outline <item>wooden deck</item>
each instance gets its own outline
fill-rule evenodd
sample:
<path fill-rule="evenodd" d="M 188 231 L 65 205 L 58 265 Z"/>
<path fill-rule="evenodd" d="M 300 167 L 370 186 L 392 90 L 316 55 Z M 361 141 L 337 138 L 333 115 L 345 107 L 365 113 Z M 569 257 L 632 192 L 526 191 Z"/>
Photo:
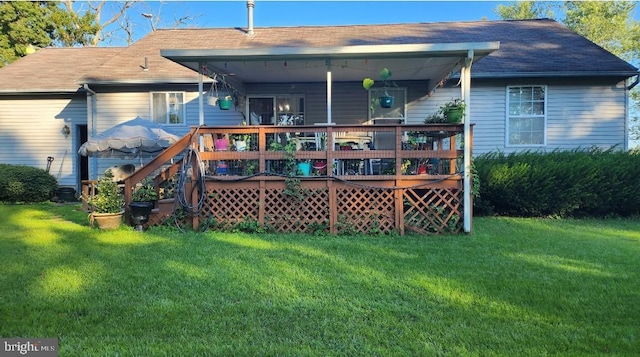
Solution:
<path fill-rule="evenodd" d="M 130 202 L 132 187 L 147 177 L 152 177 L 161 198 L 149 224 L 177 223 L 199 229 L 210 228 L 231 229 L 241 227 L 260 227 L 277 232 L 309 232 L 334 234 L 412 232 L 435 234 L 461 231 L 463 217 L 462 150 L 459 144 L 464 128 L 463 124 L 427 124 L 423 125 L 354 125 L 193 127 L 191 132 L 124 181 L 125 202 Z M 297 170 L 297 163 L 309 162 L 312 167 L 308 176 Z M 215 148 L 217 138 L 229 139 L 225 150 Z"/>

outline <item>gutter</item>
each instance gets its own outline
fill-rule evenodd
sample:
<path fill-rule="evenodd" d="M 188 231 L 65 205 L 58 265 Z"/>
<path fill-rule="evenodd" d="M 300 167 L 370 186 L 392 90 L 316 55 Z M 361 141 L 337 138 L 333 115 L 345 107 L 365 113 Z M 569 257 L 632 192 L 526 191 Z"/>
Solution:
<path fill-rule="evenodd" d="M 640 74 L 636 74 L 635 77 L 635 81 L 628 86 L 627 89 L 628 90 L 632 90 L 639 82 L 640 84 Z"/>

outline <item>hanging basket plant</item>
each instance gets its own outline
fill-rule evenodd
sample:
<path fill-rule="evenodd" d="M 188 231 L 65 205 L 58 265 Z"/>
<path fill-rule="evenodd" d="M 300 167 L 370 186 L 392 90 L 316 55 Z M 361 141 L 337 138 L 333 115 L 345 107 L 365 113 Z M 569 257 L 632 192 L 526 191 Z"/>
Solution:
<path fill-rule="evenodd" d="M 219 98 L 217 87 L 217 83 L 216 76 L 214 76 L 213 80 L 214 80 L 212 84 L 210 89 L 207 94 L 207 103 L 212 106 L 216 106 L 218 102 Z"/>
<path fill-rule="evenodd" d="M 218 105 L 221 110 L 229 110 L 233 107 L 234 101 L 233 102 L 233 97 L 229 95 L 228 95 L 221 98 L 219 98 L 218 101 Z"/>
<path fill-rule="evenodd" d="M 393 76 L 391 72 L 388 68 L 384 68 L 380 71 L 379 75 L 382 81 L 383 87 L 376 90 L 372 94 L 371 104 L 370 108 L 373 113 L 375 106 L 379 105 L 382 108 L 389 108 L 393 107 L 394 103 L 394 97 L 388 93 L 389 89 L 394 88 L 398 88 L 397 84 L 389 79 Z M 375 83 L 374 79 L 368 78 L 364 78 L 362 83 L 364 90 L 369 90 L 373 88 Z"/>

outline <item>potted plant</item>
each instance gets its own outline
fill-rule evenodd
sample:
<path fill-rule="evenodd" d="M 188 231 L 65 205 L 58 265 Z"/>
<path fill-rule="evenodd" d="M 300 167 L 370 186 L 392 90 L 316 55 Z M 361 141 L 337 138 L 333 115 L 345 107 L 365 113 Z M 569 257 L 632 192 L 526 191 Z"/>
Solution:
<path fill-rule="evenodd" d="M 444 116 L 444 117 L 448 123 L 460 123 L 462 118 L 464 114 L 464 110 L 466 106 L 463 100 L 459 99 L 455 99 L 447 103 L 440 107 L 440 111 Z"/>
<path fill-rule="evenodd" d="M 225 95 L 225 96 L 218 99 L 218 105 L 221 110 L 230 110 L 234 103 L 233 97 L 230 95 Z"/>
<path fill-rule="evenodd" d="M 96 223 L 99 228 L 104 229 L 114 229 L 119 227 L 122 221 L 124 201 L 123 195 L 120 192 L 117 184 L 113 179 L 113 173 L 109 168 L 103 175 L 98 178 L 97 183 L 97 194 L 89 198 L 88 202 L 92 210 L 89 216 L 91 224 Z"/>
<path fill-rule="evenodd" d="M 378 105 L 383 108 L 391 108 L 394 103 L 394 97 L 387 92 L 391 88 L 396 88 L 398 87 L 396 83 L 390 80 L 392 73 L 388 68 L 384 68 L 380 71 L 379 75 L 382 81 L 383 85 L 381 88 L 372 93 L 372 97 L 371 110 L 374 110 L 375 105 Z M 362 83 L 364 90 L 370 90 L 374 86 L 375 82 L 372 78 L 365 78 Z"/>
<path fill-rule="evenodd" d="M 155 201 L 157 201 L 158 195 L 151 181 L 147 179 L 141 183 L 141 185 L 135 188 L 132 195 L 132 201 L 129 205 L 131 218 L 136 227 L 136 230 L 140 231 L 144 230 L 144 226 L 149 220 L 150 213 L 155 205 Z"/>

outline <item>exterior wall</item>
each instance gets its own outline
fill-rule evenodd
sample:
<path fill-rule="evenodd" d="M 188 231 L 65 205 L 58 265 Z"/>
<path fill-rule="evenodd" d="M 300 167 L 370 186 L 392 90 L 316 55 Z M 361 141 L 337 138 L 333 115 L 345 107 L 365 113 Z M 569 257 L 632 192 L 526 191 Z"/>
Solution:
<path fill-rule="evenodd" d="M 116 125 L 138 117 L 151 121 L 151 91 L 172 91 L 185 93 L 186 124 L 165 125 L 166 130 L 178 136 L 182 136 L 189 132 L 192 126 L 199 126 L 199 93 L 190 88 L 187 92 L 180 88 L 159 88 L 151 90 L 144 89 L 144 91 L 134 92 L 130 90 L 124 91 L 111 88 L 109 92 L 98 92 L 95 97 L 95 113 L 89 121 L 89 140 L 95 135 Z M 224 111 L 212 106 L 208 105 L 205 96 L 203 103 L 205 125 L 241 125 L 243 118 L 240 108 Z M 108 168 L 116 165 L 131 164 L 139 165 L 147 162 L 151 159 L 120 160 L 122 159 L 102 158 L 98 159 L 89 158 L 89 178 L 94 179 Z"/>
<path fill-rule="evenodd" d="M 292 85 L 287 83 L 279 83 L 257 84 L 246 85 L 247 94 L 254 95 L 299 94 L 305 95 L 305 122 L 309 125 L 316 123 L 327 123 L 326 83 L 296 83 Z M 369 118 L 369 112 L 368 94 L 360 82 L 333 82 L 332 87 L 332 122 L 339 124 L 358 124 L 367 122 Z M 398 86 L 408 88 L 407 106 L 411 106 L 410 101 L 416 100 L 427 93 L 426 81 L 414 81 L 410 82 L 399 82 Z M 412 115 L 409 109 L 407 114 Z"/>
<path fill-rule="evenodd" d="M 0 162 L 15 165 L 26 165 L 46 169 L 49 155 L 54 158 L 49 171 L 57 179 L 60 186 L 72 186 L 77 188 L 77 149 L 80 144 L 76 125 L 86 124 L 86 95 L 77 95 L 55 96 L 24 96 L 0 97 Z M 65 124 L 71 129 L 71 133 L 66 138 L 62 130 Z"/>
<path fill-rule="evenodd" d="M 474 129 L 474 155 L 499 150 L 507 153 L 528 150 L 540 151 L 567 150 L 593 147 L 626 149 L 626 92 L 623 82 L 611 84 L 604 81 L 576 82 L 545 79 L 547 80 L 511 81 L 495 81 L 473 82 L 471 88 L 470 116 Z M 547 85 L 547 109 L 546 146 L 506 146 L 506 89 L 507 85 Z M 460 88 L 439 88 L 428 100 L 410 105 L 412 123 L 421 123 L 424 118 L 438 110 L 440 104 L 460 97 Z"/>
<path fill-rule="evenodd" d="M 474 155 L 496 150 L 511 152 L 530 149 L 550 151 L 596 146 L 604 148 L 615 146 L 626 150 L 626 92 L 624 82 L 612 83 L 604 81 L 574 82 L 546 79 L 523 81 L 473 81 L 471 97 L 471 119 L 474 126 Z M 0 163 L 27 165 L 46 169 L 48 156 L 54 157 L 50 170 L 61 186 L 72 186 L 78 188 L 78 160 L 77 149 L 82 143 L 77 132 L 77 126 L 87 124 L 89 137 L 138 116 L 150 120 L 150 91 L 181 91 L 185 88 L 113 88 L 98 90 L 95 96 L 89 97 L 94 107 L 87 110 L 86 95 L 8 96 L 0 97 Z M 506 85 L 547 85 L 547 144 L 542 147 L 505 147 Z M 306 123 L 326 122 L 326 85 L 322 83 L 297 83 L 293 84 L 246 84 L 246 94 L 305 94 Z M 367 92 L 357 82 L 335 82 L 333 86 L 333 121 L 340 124 L 364 123 L 368 118 Z M 408 90 L 407 123 L 422 123 L 424 119 L 438 110 L 440 104 L 460 97 L 460 87 L 440 87 L 429 98 L 426 82 L 397 83 Z M 186 89 L 186 125 L 167 125 L 168 130 L 180 136 L 199 124 L 199 103 L 197 89 L 192 85 Z M 239 125 L 242 121 L 244 108 L 241 104 L 236 110 L 223 111 L 209 105 L 204 97 L 204 125 Z M 89 158 L 89 178 L 94 179 L 107 168 L 116 165 L 145 163 L 145 160 L 94 159 Z M 66 123 L 73 132 L 66 139 L 61 130 Z"/>

